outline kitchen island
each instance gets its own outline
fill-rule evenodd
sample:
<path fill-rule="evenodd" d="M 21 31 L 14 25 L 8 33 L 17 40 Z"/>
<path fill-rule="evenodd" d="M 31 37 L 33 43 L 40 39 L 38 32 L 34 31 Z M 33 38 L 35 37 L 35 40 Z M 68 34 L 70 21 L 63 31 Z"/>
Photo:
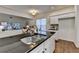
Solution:
<path fill-rule="evenodd" d="M 21 34 L 17 35 L 4 38 L 0 38 L 0 53 L 26 53 L 24 52 L 28 53 L 32 53 L 30 52 L 34 53 L 31 51 L 35 50 L 35 49 L 46 41 L 50 39 L 49 38 L 55 33 L 51 34 L 48 34 L 48 33 L 45 35 L 41 34 L 33 35 L 34 36 L 37 38 L 32 40 L 35 42 L 32 42 L 36 44 L 26 44 L 21 41 L 21 39 L 29 37 L 33 37 L 31 35 Z M 37 36 L 39 36 L 40 40 L 39 41 Z M 44 52 L 43 50 L 42 52 Z M 50 42 L 49 41 L 49 43 L 50 43 Z M 47 42 L 47 44 L 48 44 L 48 43 Z M 36 53 L 36 52 L 35 51 L 35 53 Z M 38 53 L 38 52 L 37 51 L 37 53 Z M 41 52 L 40 51 L 40 53 L 41 53 Z"/>

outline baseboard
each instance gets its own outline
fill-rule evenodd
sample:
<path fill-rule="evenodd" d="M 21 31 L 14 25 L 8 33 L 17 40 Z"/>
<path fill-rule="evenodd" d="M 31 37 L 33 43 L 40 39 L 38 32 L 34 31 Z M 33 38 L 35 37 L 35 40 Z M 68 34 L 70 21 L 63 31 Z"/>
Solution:
<path fill-rule="evenodd" d="M 58 42 L 56 41 L 60 40 L 67 41 L 75 43 L 74 41 L 70 40 L 58 39 L 54 41 Z"/>
<path fill-rule="evenodd" d="M 79 49 L 79 43 L 78 42 L 74 42 L 74 43 L 77 49 L 78 47 Z"/>

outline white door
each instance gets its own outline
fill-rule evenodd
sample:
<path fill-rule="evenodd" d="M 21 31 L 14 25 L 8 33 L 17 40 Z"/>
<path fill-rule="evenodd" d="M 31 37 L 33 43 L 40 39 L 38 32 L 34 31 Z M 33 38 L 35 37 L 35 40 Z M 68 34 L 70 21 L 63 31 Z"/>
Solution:
<path fill-rule="evenodd" d="M 75 19 L 73 18 L 62 18 L 64 19 L 59 19 L 59 39 L 61 39 L 69 41 L 74 41 L 75 37 Z"/>

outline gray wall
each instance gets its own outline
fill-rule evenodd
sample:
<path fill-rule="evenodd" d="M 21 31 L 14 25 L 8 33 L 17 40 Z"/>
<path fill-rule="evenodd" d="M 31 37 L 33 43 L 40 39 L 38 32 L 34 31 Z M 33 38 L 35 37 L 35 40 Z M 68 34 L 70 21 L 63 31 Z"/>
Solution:
<path fill-rule="evenodd" d="M 27 25 L 30 19 L 21 17 L 9 15 L 3 14 L 0 13 L 0 22 L 4 21 L 7 22 L 18 22 L 22 25 L 20 26 L 25 26 L 26 23 Z M 10 18 L 11 17 L 13 18 Z"/>

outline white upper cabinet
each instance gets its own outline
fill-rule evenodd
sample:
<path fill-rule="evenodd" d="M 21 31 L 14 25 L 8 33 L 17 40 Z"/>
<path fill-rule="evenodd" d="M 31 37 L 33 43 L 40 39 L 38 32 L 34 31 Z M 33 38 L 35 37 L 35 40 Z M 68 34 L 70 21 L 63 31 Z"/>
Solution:
<path fill-rule="evenodd" d="M 56 17 L 50 17 L 50 24 L 58 24 L 58 18 Z"/>

